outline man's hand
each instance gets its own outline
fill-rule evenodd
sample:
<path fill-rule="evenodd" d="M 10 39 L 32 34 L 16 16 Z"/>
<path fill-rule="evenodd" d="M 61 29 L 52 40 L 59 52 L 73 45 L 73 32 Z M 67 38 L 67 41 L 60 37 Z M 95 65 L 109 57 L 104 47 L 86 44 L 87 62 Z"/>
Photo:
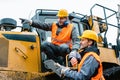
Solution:
<path fill-rule="evenodd" d="M 18 18 L 20 19 L 22 24 L 27 24 L 27 22 L 30 26 L 32 24 L 32 20 L 24 19 L 22 18 Z"/>
<path fill-rule="evenodd" d="M 70 61 L 72 65 L 72 66 L 76 66 L 78 62 L 76 58 L 74 56 Z"/>
<path fill-rule="evenodd" d="M 69 55 L 69 59 L 73 67 L 74 66 L 78 63 L 78 61 L 82 60 L 81 59 L 81 55 L 76 51 L 71 51 Z"/>

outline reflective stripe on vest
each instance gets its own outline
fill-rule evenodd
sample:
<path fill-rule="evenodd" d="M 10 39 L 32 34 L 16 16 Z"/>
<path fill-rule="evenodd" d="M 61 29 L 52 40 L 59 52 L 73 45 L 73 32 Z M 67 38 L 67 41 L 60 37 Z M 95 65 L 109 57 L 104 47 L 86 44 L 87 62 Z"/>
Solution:
<path fill-rule="evenodd" d="M 101 62 L 99 57 L 96 53 L 92 52 L 87 52 L 89 53 L 86 53 L 83 57 L 81 61 L 78 65 L 78 71 L 79 73 L 81 69 L 85 60 L 88 58 L 86 57 L 92 56 L 98 61 L 100 66 L 99 66 L 98 70 L 98 74 L 90 79 L 93 80 L 105 80 L 103 76 L 103 71 Z M 94 66 L 94 65 L 93 64 L 93 66 Z"/>
<path fill-rule="evenodd" d="M 53 22 L 52 29 L 52 43 L 58 45 L 65 43 L 68 45 L 69 45 L 70 49 L 72 47 L 71 34 L 73 26 L 72 24 L 68 24 L 67 27 L 63 27 L 60 33 L 57 35 L 56 34 L 58 27 L 55 22 L 54 24 Z"/>

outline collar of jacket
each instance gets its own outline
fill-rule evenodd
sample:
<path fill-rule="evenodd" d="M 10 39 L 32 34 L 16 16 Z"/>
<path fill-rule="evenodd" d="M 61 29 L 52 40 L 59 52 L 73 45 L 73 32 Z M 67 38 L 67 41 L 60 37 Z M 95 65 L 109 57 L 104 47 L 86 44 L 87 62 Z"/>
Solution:
<path fill-rule="evenodd" d="M 85 54 L 85 53 L 92 52 L 94 52 L 98 54 L 99 56 L 100 53 L 98 48 L 94 46 L 90 46 L 90 47 L 85 48 L 79 51 L 79 52 L 82 58 Z"/>
<path fill-rule="evenodd" d="M 67 21 L 65 21 L 63 25 L 59 25 L 59 22 L 56 23 L 57 26 L 61 28 L 66 27 L 68 27 L 66 26 L 70 23 Z"/>

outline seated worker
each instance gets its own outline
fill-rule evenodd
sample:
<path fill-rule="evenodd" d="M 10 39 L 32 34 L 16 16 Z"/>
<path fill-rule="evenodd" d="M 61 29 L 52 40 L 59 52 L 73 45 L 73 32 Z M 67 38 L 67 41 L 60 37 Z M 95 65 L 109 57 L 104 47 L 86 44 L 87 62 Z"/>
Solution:
<path fill-rule="evenodd" d="M 81 39 L 80 43 L 80 47 L 81 51 L 79 53 L 73 54 L 69 54 L 69 56 L 71 59 L 70 61 L 72 65 L 74 65 L 78 64 L 78 68 L 77 70 L 73 70 L 67 67 L 61 66 L 60 64 L 56 63 L 55 62 L 55 66 L 57 66 L 56 72 L 57 71 L 58 73 L 58 70 L 60 74 L 59 76 L 63 75 L 65 77 L 76 80 L 105 80 L 103 76 L 103 73 L 102 64 L 98 55 L 99 53 L 99 51 L 96 45 L 97 40 L 98 42 L 98 37 L 96 33 L 97 32 L 95 32 L 91 30 L 87 30 L 83 32 L 82 36 L 78 37 Z M 78 60 L 76 55 L 79 55 L 79 59 Z"/>
<path fill-rule="evenodd" d="M 33 27 L 48 31 L 51 31 L 52 32 L 51 39 L 52 37 L 52 42 L 46 42 L 46 41 L 41 44 L 41 51 L 45 53 L 47 55 L 48 59 L 52 59 L 57 62 L 62 62 L 56 57 L 61 56 L 65 58 L 66 54 L 69 53 L 74 53 L 78 51 L 79 47 L 79 40 L 78 36 L 79 34 L 76 28 L 77 27 L 75 27 L 70 23 L 68 21 L 68 15 L 69 15 L 67 11 L 68 10 L 62 9 L 61 8 L 58 12 L 57 17 L 58 15 L 58 22 L 56 23 L 52 22 L 54 23 L 43 23 L 39 21 L 33 20 L 29 20 L 20 18 L 21 21 L 22 19 L 22 23 L 28 23 Z"/>

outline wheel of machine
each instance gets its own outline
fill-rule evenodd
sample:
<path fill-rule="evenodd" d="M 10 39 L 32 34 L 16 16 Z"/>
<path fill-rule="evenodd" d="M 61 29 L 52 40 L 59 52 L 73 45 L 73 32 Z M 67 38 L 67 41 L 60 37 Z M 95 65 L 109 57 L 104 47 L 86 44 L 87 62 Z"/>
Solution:
<path fill-rule="evenodd" d="M 12 29 L 16 28 L 17 24 L 16 20 L 15 20 L 11 18 L 4 18 L 0 20 L 0 25 L 2 25 L 6 28 L 7 27 L 8 29 L 8 26 L 11 30 Z"/>

